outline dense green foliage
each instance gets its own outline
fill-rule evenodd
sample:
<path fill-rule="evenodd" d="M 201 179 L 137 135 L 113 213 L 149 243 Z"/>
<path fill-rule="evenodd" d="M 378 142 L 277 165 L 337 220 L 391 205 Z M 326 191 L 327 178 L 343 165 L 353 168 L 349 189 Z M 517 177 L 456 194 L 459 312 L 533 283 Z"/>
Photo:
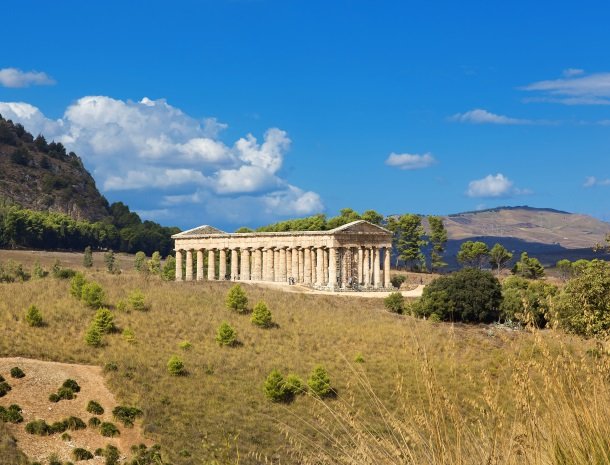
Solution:
<path fill-rule="evenodd" d="M 86 411 L 95 415 L 102 415 L 104 412 L 104 410 L 100 403 L 97 402 L 97 401 L 91 400 L 87 403 Z"/>
<path fill-rule="evenodd" d="M 309 378 L 308 377 L 307 385 L 311 393 L 318 396 L 322 398 L 331 396 L 335 393 L 331 385 L 330 378 L 326 369 L 322 366 L 316 366 L 312 371 Z"/>
<path fill-rule="evenodd" d="M 492 248 L 489 253 L 489 259 L 491 266 L 495 269 L 498 274 L 505 268 L 512 258 L 513 254 L 506 249 L 505 247 L 498 243 L 496 243 Z"/>
<path fill-rule="evenodd" d="M 12 369 L 11 367 L 10 373 L 11 377 L 19 379 L 25 377 L 25 374 L 21 368 L 17 367 L 13 367 Z"/>
<path fill-rule="evenodd" d="M 23 421 L 23 417 L 21 414 L 22 410 L 20 406 L 15 404 L 11 404 L 8 408 L 3 408 L 5 407 L 0 406 L 0 421 L 8 423 L 20 423 Z"/>
<path fill-rule="evenodd" d="M 261 232 L 307 231 L 313 231 L 330 230 L 351 222 L 362 219 L 381 226 L 383 219 L 382 215 L 373 210 L 367 210 L 361 215 L 355 211 L 349 208 L 343 208 L 338 216 L 328 218 L 323 214 L 317 214 L 309 217 L 287 220 L 258 228 L 256 231 Z M 235 232 L 253 232 L 248 228 L 240 228 Z"/>
<path fill-rule="evenodd" d="M 431 267 L 433 271 L 448 265 L 443 260 L 443 256 L 445 251 L 445 247 L 448 239 L 448 234 L 443 221 L 442 217 L 436 216 L 429 216 L 428 220 L 430 228 L 429 240 L 432 246 L 430 255 L 431 263 Z"/>
<path fill-rule="evenodd" d="M 480 322 L 487 323 L 497 320 L 500 315 L 500 305 L 502 297 L 500 282 L 489 272 L 480 270 L 476 268 L 466 268 L 452 274 L 438 278 L 424 288 L 422 297 L 412 308 L 417 315 L 437 318 L 444 321 Z"/>
<path fill-rule="evenodd" d="M 34 305 L 32 305 L 27 309 L 25 319 L 28 324 L 33 327 L 40 327 L 44 325 L 43 316 L 39 309 Z"/>
<path fill-rule="evenodd" d="M 253 310 L 251 319 L 252 323 L 260 327 L 267 328 L 273 326 L 272 315 L 265 302 L 260 301 L 256 304 Z"/>
<path fill-rule="evenodd" d="M 422 216 L 414 214 L 406 214 L 400 216 L 397 220 L 387 224 L 396 236 L 396 250 L 400 260 L 404 262 L 411 270 L 417 270 L 426 271 L 426 260 L 424 255 L 422 249 L 427 243 L 424 236 L 424 229 L 422 225 Z"/>
<path fill-rule="evenodd" d="M 608 335 L 610 331 L 610 263 L 599 260 L 593 260 L 581 268 L 578 274 L 568 281 L 560 296 L 558 304 L 559 322 L 566 330 L 587 337 Z"/>
<path fill-rule="evenodd" d="M 226 300 L 226 305 L 228 309 L 243 313 L 247 311 L 247 307 L 248 301 L 247 297 L 243 289 L 239 284 L 235 284 L 235 285 L 231 287 L 227 295 Z"/>
<path fill-rule="evenodd" d="M 116 406 L 112 412 L 114 417 L 118 420 L 122 422 L 125 426 L 129 427 L 134 425 L 136 419 L 142 416 L 143 414 L 142 410 L 136 407 L 120 406 Z M 184 366 L 180 367 L 180 372 L 174 374 L 182 374 L 184 371 Z"/>
<path fill-rule="evenodd" d="M 92 308 L 98 308 L 102 307 L 105 298 L 105 294 L 102 288 L 98 283 L 92 282 L 88 282 L 83 284 L 81 290 L 81 298 L 84 303 L 88 306 Z"/>
<path fill-rule="evenodd" d="M 457 261 L 464 266 L 481 269 L 485 266 L 489 259 L 489 248 L 484 242 L 478 241 L 465 241 L 461 245 L 457 255 Z"/>
<path fill-rule="evenodd" d="M 283 376 L 276 368 L 270 372 L 263 385 L 263 392 L 267 398 L 274 402 L 286 402 L 292 399 L 291 391 L 287 387 Z"/>
<path fill-rule="evenodd" d="M 180 357 L 174 355 L 169 358 L 167 365 L 167 369 L 170 374 L 175 376 L 179 376 L 184 374 L 185 370 L 184 364 Z"/>
<path fill-rule="evenodd" d="M 544 268 L 538 259 L 528 256 L 527 252 L 523 252 L 519 261 L 513 266 L 512 272 L 517 275 L 531 279 L 536 279 L 540 278 L 544 276 L 545 272 Z"/>
<path fill-rule="evenodd" d="M 501 314 L 501 319 L 505 321 L 519 321 L 526 324 L 530 324 L 542 329 L 552 320 L 551 311 L 554 297 L 558 294 L 558 288 L 554 285 L 539 281 L 531 281 L 520 277 L 514 276 L 505 280 L 502 285 L 502 294 L 503 298 L 500 306 Z"/>
<path fill-rule="evenodd" d="M 223 322 L 219 327 L 216 336 L 216 340 L 220 346 L 233 346 L 237 344 L 237 334 L 234 328 L 226 322 Z"/>
<path fill-rule="evenodd" d="M 387 296 L 384 300 L 384 305 L 387 310 L 394 313 L 402 314 L 404 311 L 404 299 L 403 295 L 399 292 L 393 292 Z"/>

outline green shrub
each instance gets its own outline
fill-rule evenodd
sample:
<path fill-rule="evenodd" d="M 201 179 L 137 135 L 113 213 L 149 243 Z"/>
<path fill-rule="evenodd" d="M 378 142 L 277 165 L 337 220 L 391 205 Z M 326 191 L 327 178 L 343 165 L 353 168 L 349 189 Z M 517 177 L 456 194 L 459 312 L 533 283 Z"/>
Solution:
<path fill-rule="evenodd" d="M 265 396 L 274 402 L 287 402 L 292 399 L 293 395 L 287 388 L 284 378 L 278 369 L 273 369 L 266 379 L 263 388 Z"/>
<path fill-rule="evenodd" d="M 111 249 L 104 254 L 104 260 L 106 267 L 107 272 L 111 273 L 112 274 L 120 274 L 120 270 L 116 263 L 116 258 L 114 253 Z"/>
<path fill-rule="evenodd" d="M 174 281 L 175 279 L 176 263 L 175 256 L 169 255 L 166 259 L 162 269 L 161 278 L 166 281 Z"/>
<path fill-rule="evenodd" d="M 27 310 L 25 318 L 27 323 L 32 327 L 40 327 L 44 326 L 43 316 L 40 311 L 35 305 L 31 305 Z"/>
<path fill-rule="evenodd" d="M 76 275 L 76 271 L 72 269 L 68 268 L 62 268 L 60 263 L 57 259 L 52 267 L 51 272 L 54 277 L 60 279 L 71 279 Z"/>
<path fill-rule="evenodd" d="M 34 265 L 33 271 L 33 275 L 34 277 L 39 279 L 44 278 L 50 274 L 45 270 L 43 269 L 40 263 L 41 262 L 36 261 Z"/>
<path fill-rule="evenodd" d="M 183 361 L 176 355 L 172 355 L 169 359 L 167 363 L 167 369 L 170 374 L 176 376 L 180 376 L 185 373 L 185 369 Z"/>
<path fill-rule="evenodd" d="M 185 341 L 182 341 L 178 344 L 180 349 L 187 351 L 191 349 L 192 349 L 193 345 L 187 340 L 183 340 Z"/>
<path fill-rule="evenodd" d="M 145 252 L 141 251 L 138 251 L 135 255 L 134 262 L 134 266 L 135 270 L 141 272 L 141 271 L 145 271 L 146 263 L 146 256 Z"/>
<path fill-rule="evenodd" d="M 391 292 L 384 300 L 384 305 L 387 310 L 394 313 L 400 314 L 404 313 L 404 299 L 403 295 L 399 292 Z"/>
<path fill-rule="evenodd" d="M 11 377 L 16 378 L 21 378 L 25 377 L 25 373 L 18 367 L 13 367 L 12 369 L 11 367 L 10 373 Z"/>
<path fill-rule="evenodd" d="M 135 420 L 143 415 L 143 411 L 135 407 L 117 406 L 112 411 L 113 415 L 117 420 L 121 421 L 124 425 L 129 427 L 134 425 Z"/>
<path fill-rule="evenodd" d="M 64 421 L 66 421 L 68 430 L 72 431 L 81 430 L 86 428 L 86 425 L 83 420 L 79 418 L 74 416 L 70 416 L 69 418 Z"/>
<path fill-rule="evenodd" d="M 77 393 L 80 392 L 81 388 L 80 387 L 76 381 L 72 379 L 67 379 L 62 383 L 62 387 L 71 389 L 72 391 Z"/>
<path fill-rule="evenodd" d="M 67 433 L 63 433 L 61 436 L 61 440 L 64 441 L 70 441 L 72 439 L 71 435 Z"/>
<path fill-rule="evenodd" d="M 133 330 L 129 328 L 125 328 L 122 333 L 122 336 L 125 341 L 131 344 L 135 344 L 137 341 L 135 334 Z"/>
<path fill-rule="evenodd" d="M 92 250 L 90 246 L 88 246 L 84 249 L 83 262 L 83 266 L 86 268 L 91 268 L 93 265 L 93 259 Z"/>
<path fill-rule="evenodd" d="M 306 386 L 302 379 L 298 375 L 294 374 L 290 374 L 285 377 L 284 385 L 287 392 L 294 396 L 295 395 L 302 394 L 306 392 Z"/>
<path fill-rule="evenodd" d="M 103 406 L 102 408 L 101 404 L 96 401 L 92 400 L 90 400 L 87 405 L 86 407 L 86 411 L 95 415 L 103 415 L 104 411 Z"/>
<path fill-rule="evenodd" d="M 331 386 L 330 379 L 328 374 L 324 367 L 320 366 L 316 366 L 311 373 L 309 378 L 307 382 L 310 392 L 322 398 L 330 396 L 334 394 L 334 390 Z"/>
<path fill-rule="evenodd" d="M 235 284 L 235 285 L 231 287 L 227 295 L 226 300 L 226 305 L 228 309 L 236 311 L 240 313 L 246 313 L 247 309 L 248 300 L 246 295 L 242 288 L 239 284 Z"/>
<path fill-rule="evenodd" d="M 535 258 L 529 257 L 527 253 L 523 252 L 521 255 L 520 261 L 516 262 L 511 273 L 519 275 L 523 277 L 533 279 L 537 279 L 543 277 L 545 273 L 545 269 L 539 261 L 539 260 Z"/>
<path fill-rule="evenodd" d="M 104 292 L 102 288 L 98 283 L 92 282 L 88 282 L 83 285 L 81 291 L 81 297 L 84 303 L 88 306 L 92 308 L 98 308 L 102 307 L 104 302 L 105 296 Z"/>
<path fill-rule="evenodd" d="M 115 329 L 114 320 L 114 316 L 111 311 L 105 308 L 99 308 L 94 316 L 93 323 L 100 331 L 103 334 L 112 333 Z"/>
<path fill-rule="evenodd" d="M 154 251 L 151 257 L 151 258 L 148 262 L 148 269 L 151 274 L 155 275 L 159 275 L 161 271 L 161 257 L 159 251 Z"/>
<path fill-rule="evenodd" d="M 395 275 L 391 277 L 390 281 L 393 287 L 398 289 L 407 279 L 408 278 L 404 275 Z"/>
<path fill-rule="evenodd" d="M 104 365 L 103 370 L 106 373 L 110 372 L 114 372 L 118 371 L 118 366 L 116 362 L 109 362 Z"/>
<path fill-rule="evenodd" d="M 1 382 L 0 383 L 0 397 L 4 397 L 12 388 L 11 387 L 7 382 L 3 381 Z"/>
<path fill-rule="evenodd" d="M 149 309 L 145 302 L 145 297 L 141 290 L 135 290 L 128 296 L 128 302 L 131 309 L 138 311 L 145 311 Z"/>
<path fill-rule="evenodd" d="M 54 434 L 61 433 L 65 432 L 68 428 L 68 424 L 66 420 L 61 420 L 63 421 L 59 421 L 52 423 L 49 427 L 49 434 Z"/>
<path fill-rule="evenodd" d="M 217 331 L 216 337 L 216 341 L 221 345 L 229 346 L 233 346 L 237 344 L 237 334 L 234 328 L 230 326 L 227 322 L 223 322 L 219 327 Z"/>
<path fill-rule="evenodd" d="M 35 420 L 26 424 L 25 429 L 26 432 L 33 435 L 46 436 L 52 433 L 49 425 L 43 420 Z"/>
<path fill-rule="evenodd" d="M 101 424 L 101 420 L 97 417 L 91 417 L 88 421 L 88 426 L 93 428 L 97 428 Z"/>
<path fill-rule="evenodd" d="M 110 444 L 108 444 L 103 451 L 102 455 L 105 459 L 105 465 L 118 465 L 120 457 L 120 453 L 118 448 Z"/>
<path fill-rule="evenodd" d="M 102 333 L 96 324 L 92 323 L 89 327 L 86 333 L 85 338 L 85 342 L 89 345 L 93 347 L 100 347 L 102 344 Z"/>
<path fill-rule="evenodd" d="M 532 325 L 539 328 L 543 328 L 551 321 L 551 309 L 553 300 L 558 292 L 557 286 L 540 281 L 530 281 L 517 276 L 513 276 L 505 280 L 502 284 L 502 302 L 500 306 L 501 314 L 501 319 L 505 321 L 519 321 L 523 323 Z"/>
<path fill-rule="evenodd" d="M 148 449 L 143 443 L 138 446 L 132 446 L 131 450 L 132 454 L 132 460 L 129 465 L 162 465 L 166 463 L 161 458 L 160 446 L 154 445 Z"/>
<path fill-rule="evenodd" d="M 122 299 L 118 301 L 116 305 L 116 310 L 122 312 L 128 312 L 129 310 L 128 304 L 127 300 L 123 299 Z"/>
<path fill-rule="evenodd" d="M 120 432 L 116 426 L 112 423 L 108 422 L 102 422 L 100 426 L 100 434 L 105 437 L 112 437 L 119 436 Z"/>
<path fill-rule="evenodd" d="M 265 303 L 261 301 L 257 303 L 253 310 L 251 321 L 254 324 L 260 327 L 267 328 L 273 326 L 272 315 L 270 311 Z"/>
<path fill-rule="evenodd" d="M 75 398 L 74 391 L 68 387 L 62 387 L 58 389 L 57 394 L 59 400 L 71 400 Z"/>
<path fill-rule="evenodd" d="M 77 461 L 85 460 L 89 460 L 94 458 L 93 454 L 87 450 L 83 448 L 74 448 L 72 452 L 73 458 Z"/>
<path fill-rule="evenodd" d="M 7 423 L 19 423 L 23 421 L 23 417 L 21 414 L 22 410 L 17 404 L 12 404 L 6 409 L 0 405 L 0 421 L 3 421 Z"/>
<path fill-rule="evenodd" d="M 51 402 L 55 403 L 59 402 L 60 398 L 57 393 L 53 393 L 49 395 L 48 400 Z"/>
<path fill-rule="evenodd" d="M 82 296 L 82 290 L 83 286 L 88 282 L 85 277 L 81 272 L 77 272 L 71 280 L 71 284 L 70 291 L 71 295 L 79 299 L 80 300 Z"/>
<path fill-rule="evenodd" d="M 365 361 L 364 356 L 363 358 L 362 354 L 357 354 L 355 358 L 354 357 L 354 362 L 357 363 L 364 363 Z"/>
<path fill-rule="evenodd" d="M 481 323 L 488 323 L 498 320 L 500 315 L 500 305 L 502 298 L 500 282 L 490 272 L 472 268 L 466 268 L 456 272 L 436 279 L 424 288 L 421 300 L 411 307 L 416 315 L 429 317 L 435 313 L 442 321 L 456 321 Z"/>

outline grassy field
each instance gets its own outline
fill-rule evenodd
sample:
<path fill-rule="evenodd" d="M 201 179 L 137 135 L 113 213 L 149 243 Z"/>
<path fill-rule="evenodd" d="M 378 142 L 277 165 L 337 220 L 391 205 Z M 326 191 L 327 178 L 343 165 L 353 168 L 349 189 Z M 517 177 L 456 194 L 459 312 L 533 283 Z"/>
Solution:
<path fill-rule="evenodd" d="M 264 330 L 251 325 L 249 316 L 227 311 L 224 300 L 231 283 L 177 283 L 142 277 L 132 270 L 133 257 L 121 256 L 122 275 L 104 273 L 101 256 L 96 255 L 94 269 L 84 271 L 80 254 L 41 254 L 0 251 L 0 263 L 10 258 L 31 266 L 37 259 L 48 269 L 57 257 L 63 264 L 85 272 L 87 278 L 103 285 L 110 308 L 134 290 L 141 289 L 150 305 L 149 312 L 115 312 L 118 327 L 133 329 L 138 343 L 130 345 L 119 333 L 105 336 L 105 346 L 96 349 L 85 345 L 84 334 L 94 312 L 69 295 L 70 282 L 47 277 L 22 283 L 0 284 L 0 355 L 104 365 L 113 361 L 119 368 L 106 374 L 107 383 L 119 401 L 142 408 L 145 435 L 160 444 L 168 460 L 177 465 L 216 463 L 405 463 L 430 464 L 533 463 L 608 463 L 588 461 L 558 460 L 560 444 L 583 442 L 584 449 L 598 446 L 607 453 L 608 427 L 597 425 L 597 419 L 607 425 L 610 400 L 606 385 L 605 358 L 594 343 L 551 332 L 538 333 L 516 332 L 494 327 L 436 324 L 386 312 L 381 299 L 354 299 L 281 292 L 256 286 L 245 286 L 251 308 L 259 301 L 266 301 L 279 327 Z M 318 363 L 327 367 L 339 398 L 322 402 L 304 395 L 288 405 L 273 404 L 264 397 L 261 385 L 272 368 L 305 378 Z M 237 329 L 239 347 L 220 347 L 215 340 L 216 329 L 225 320 Z M 41 309 L 47 326 L 33 329 L 24 322 L 25 311 L 33 303 Z M 189 376 L 173 377 L 167 373 L 166 362 L 173 353 L 182 356 Z M 193 347 L 185 352 L 177 345 L 187 339 Z M 353 362 L 358 354 L 365 362 Z M 0 443 L 0 454 L 8 448 Z M 564 425 L 556 432 L 552 425 Z"/>

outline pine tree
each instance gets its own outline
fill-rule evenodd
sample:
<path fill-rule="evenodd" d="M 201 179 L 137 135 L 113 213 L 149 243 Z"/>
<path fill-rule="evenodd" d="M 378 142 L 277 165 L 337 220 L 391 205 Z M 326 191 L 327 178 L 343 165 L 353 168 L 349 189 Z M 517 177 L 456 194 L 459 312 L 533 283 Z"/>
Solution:
<path fill-rule="evenodd" d="M 436 216 L 429 216 L 428 220 L 430 227 L 430 241 L 432 245 L 431 258 L 431 265 L 433 271 L 448 265 L 443 261 L 443 257 L 448 237 L 442 217 Z"/>
<path fill-rule="evenodd" d="M 400 259 L 407 263 L 412 270 L 418 268 L 425 271 L 425 258 L 421 248 L 428 243 L 424 238 L 424 229 L 421 223 L 421 216 L 414 214 L 404 214 L 398 220 L 398 235 L 397 248 L 399 253 Z"/>
<path fill-rule="evenodd" d="M 93 265 L 93 260 L 92 251 L 90 246 L 87 246 L 84 251 L 83 262 L 84 267 L 87 268 L 91 268 Z"/>

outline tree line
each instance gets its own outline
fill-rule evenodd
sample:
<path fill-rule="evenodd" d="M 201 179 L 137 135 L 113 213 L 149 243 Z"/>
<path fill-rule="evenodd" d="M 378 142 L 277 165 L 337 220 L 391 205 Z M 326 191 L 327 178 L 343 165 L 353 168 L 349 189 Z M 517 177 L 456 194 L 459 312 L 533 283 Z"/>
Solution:
<path fill-rule="evenodd" d="M 82 250 L 88 246 L 96 250 L 111 249 L 122 252 L 132 253 L 143 251 L 150 255 L 157 250 L 165 256 L 171 253 L 173 246 L 171 235 L 178 233 L 181 229 L 174 227 L 164 227 L 152 221 L 142 221 L 138 215 L 120 201 L 109 206 L 110 216 L 101 221 L 95 222 L 76 220 L 65 214 L 30 210 L 16 205 L 0 205 L 0 247 L 9 248 L 57 249 L 70 250 Z"/>

